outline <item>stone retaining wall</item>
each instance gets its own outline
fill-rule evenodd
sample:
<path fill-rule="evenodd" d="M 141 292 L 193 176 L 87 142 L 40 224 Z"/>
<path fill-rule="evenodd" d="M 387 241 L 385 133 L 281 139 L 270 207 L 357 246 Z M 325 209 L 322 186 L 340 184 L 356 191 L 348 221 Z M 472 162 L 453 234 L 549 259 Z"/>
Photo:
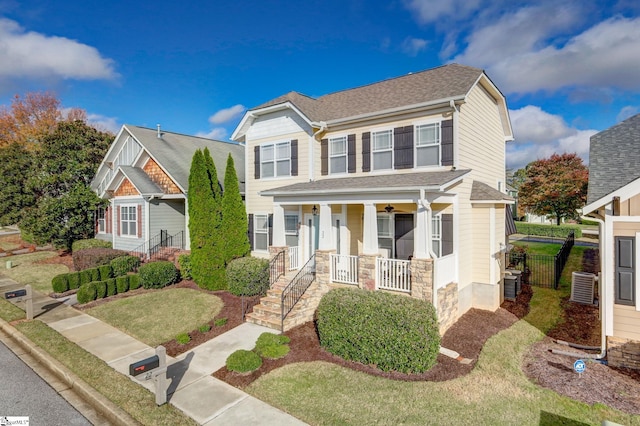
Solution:
<path fill-rule="evenodd" d="M 623 367 L 636 369 L 640 369 L 640 341 L 638 341 L 613 337 L 607 337 L 607 356 L 608 364 L 615 367 Z"/>

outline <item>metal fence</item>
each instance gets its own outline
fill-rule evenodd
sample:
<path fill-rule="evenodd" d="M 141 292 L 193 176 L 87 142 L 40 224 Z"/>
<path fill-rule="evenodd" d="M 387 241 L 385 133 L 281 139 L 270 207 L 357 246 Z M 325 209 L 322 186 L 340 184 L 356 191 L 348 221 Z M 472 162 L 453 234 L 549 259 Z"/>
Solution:
<path fill-rule="evenodd" d="M 532 285 L 541 287 L 558 289 L 558 287 L 561 275 L 575 241 L 574 234 L 575 233 L 571 232 L 565 239 L 559 251 L 554 255 L 532 254 L 515 249 L 507 253 L 507 269 L 516 269 L 522 271 L 522 276 L 523 282 Z"/>

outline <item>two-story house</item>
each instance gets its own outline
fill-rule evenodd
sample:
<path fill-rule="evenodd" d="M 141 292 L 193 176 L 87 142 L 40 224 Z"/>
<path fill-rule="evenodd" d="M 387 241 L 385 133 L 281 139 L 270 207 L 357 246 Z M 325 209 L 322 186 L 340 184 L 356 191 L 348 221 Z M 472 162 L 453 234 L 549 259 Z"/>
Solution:
<path fill-rule="evenodd" d="M 192 158 L 196 150 L 208 148 L 216 166 L 219 182 L 223 184 L 228 154 L 233 156 L 241 192 L 244 193 L 244 147 L 238 144 L 169 132 L 159 129 L 151 129 L 125 124 L 118 133 L 100 165 L 90 187 L 102 198 L 109 201 L 108 207 L 98 210 L 96 217 L 96 238 L 111 241 L 114 248 L 149 256 L 162 247 L 168 245 L 181 249 L 188 249 L 190 245 L 188 226 L 188 208 L 187 204 L 188 182 Z"/>
<path fill-rule="evenodd" d="M 452 64 L 314 98 L 293 91 L 247 111 L 231 138 L 246 145 L 247 192 L 246 200 L 253 256 L 269 256 L 269 251 L 287 250 L 287 267 L 296 270 L 312 257 L 317 264 L 317 281 L 399 292 L 431 301 L 437 307 L 442 330 L 446 328 L 471 307 L 496 310 L 502 299 L 501 285 L 505 239 L 506 206 L 513 200 L 505 194 L 505 143 L 513 138 L 505 97 L 482 70 L 457 64 Z"/>

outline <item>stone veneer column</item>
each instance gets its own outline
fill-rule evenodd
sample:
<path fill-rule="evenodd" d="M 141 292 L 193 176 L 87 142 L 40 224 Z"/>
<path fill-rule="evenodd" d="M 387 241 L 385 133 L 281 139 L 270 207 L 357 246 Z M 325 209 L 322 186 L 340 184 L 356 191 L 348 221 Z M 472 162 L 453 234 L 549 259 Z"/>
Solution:
<path fill-rule="evenodd" d="M 376 290 L 376 260 L 378 256 L 374 255 L 360 254 L 358 261 L 359 268 L 358 273 L 358 284 L 359 288 L 360 288 L 372 291 Z"/>
<path fill-rule="evenodd" d="M 442 336 L 450 326 L 457 320 L 458 314 L 458 288 L 457 283 L 450 283 L 445 287 L 438 289 L 438 296 L 437 300 L 438 302 L 437 313 L 439 324 L 439 331 Z"/>
<path fill-rule="evenodd" d="M 336 253 L 336 250 L 316 250 L 315 257 L 316 255 L 316 280 L 320 287 L 327 286 L 331 283 L 330 270 L 330 256 L 332 253 Z"/>
<path fill-rule="evenodd" d="M 286 274 L 289 270 L 290 266 L 289 253 L 289 247 L 287 246 L 281 247 L 273 246 L 269 246 L 269 256 L 270 260 L 274 258 L 279 252 L 284 251 L 284 273 Z"/>
<path fill-rule="evenodd" d="M 411 297 L 427 301 L 433 303 L 432 293 L 433 283 L 433 259 L 430 258 L 426 259 L 421 259 L 413 258 L 410 265 L 411 279 Z"/>

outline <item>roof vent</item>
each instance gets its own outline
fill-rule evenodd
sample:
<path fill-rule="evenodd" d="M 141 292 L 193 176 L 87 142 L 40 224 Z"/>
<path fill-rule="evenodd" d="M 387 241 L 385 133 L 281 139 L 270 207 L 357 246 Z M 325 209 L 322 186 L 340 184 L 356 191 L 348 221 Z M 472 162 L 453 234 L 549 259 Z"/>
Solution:
<path fill-rule="evenodd" d="M 159 124 L 157 124 L 157 138 L 162 138 L 161 131 L 161 125 Z"/>
<path fill-rule="evenodd" d="M 586 304 L 593 304 L 594 300 L 594 287 L 596 277 L 594 273 L 576 272 L 572 273 L 571 301 Z"/>

